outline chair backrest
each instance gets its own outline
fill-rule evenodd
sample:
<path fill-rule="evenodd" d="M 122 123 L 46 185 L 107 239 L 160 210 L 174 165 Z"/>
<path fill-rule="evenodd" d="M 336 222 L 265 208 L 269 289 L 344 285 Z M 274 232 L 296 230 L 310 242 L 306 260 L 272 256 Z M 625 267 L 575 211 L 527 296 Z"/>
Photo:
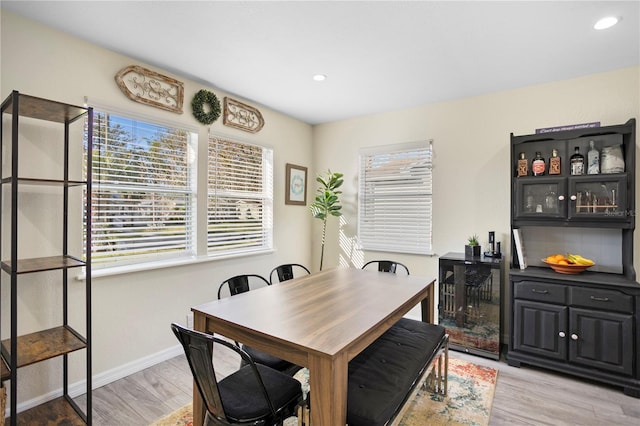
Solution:
<path fill-rule="evenodd" d="M 182 345 L 195 382 L 209 414 L 215 418 L 230 422 L 225 413 L 216 377 L 213 359 L 213 343 L 218 344 L 235 352 L 247 363 L 252 370 L 255 377 L 246 380 L 257 380 L 263 391 L 264 396 L 273 415 L 275 416 L 275 410 L 269 397 L 261 377 L 255 364 L 249 355 L 241 349 L 226 341 L 205 333 L 186 328 L 176 323 L 171 323 L 171 329 Z"/>
<path fill-rule="evenodd" d="M 294 271 L 302 272 L 303 271 L 307 274 L 311 274 L 308 268 L 300 264 L 291 263 L 293 264 L 283 264 L 278 266 L 272 270 L 269 276 L 269 280 L 271 284 L 274 284 L 274 273 L 277 274 L 278 282 L 289 280 L 294 278 Z"/>
<path fill-rule="evenodd" d="M 228 287 L 229 295 L 232 296 L 237 294 L 246 292 L 259 285 L 270 285 L 270 283 L 267 279 L 260 275 L 254 274 L 245 274 L 241 275 L 237 275 L 226 280 L 221 283 L 218 289 L 218 299 L 222 298 L 222 292 L 225 287 Z"/>
<path fill-rule="evenodd" d="M 381 272 L 385 272 L 396 273 L 398 268 L 405 271 L 408 276 L 410 274 L 407 266 L 401 263 L 396 261 L 382 260 L 375 260 L 365 263 L 362 267 L 364 270 L 368 265 L 372 265 L 377 264 L 377 270 Z"/>

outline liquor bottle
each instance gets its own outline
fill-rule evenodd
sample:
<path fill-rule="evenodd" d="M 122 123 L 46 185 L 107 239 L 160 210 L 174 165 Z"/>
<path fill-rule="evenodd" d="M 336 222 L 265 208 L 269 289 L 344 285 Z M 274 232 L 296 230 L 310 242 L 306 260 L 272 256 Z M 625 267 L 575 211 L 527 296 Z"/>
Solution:
<path fill-rule="evenodd" d="M 519 154 L 519 159 L 517 165 L 517 177 L 526 176 L 528 175 L 528 162 L 523 151 Z"/>
<path fill-rule="evenodd" d="M 535 158 L 533 159 L 532 164 L 532 175 L 535 176 L 543 176 L 545 173 L 546 163 L 540 152 L 536 152 Z"/>
<path fill-rule="evenodd" d="M 549 159 L 549 172 L 548 170 L 549 175 L 560 175 L 561 173 L 561 159 L 558 154 L 558 150 L 554 148 L 553 150 L 552 148 L 552 155 Z"/>
<path fill-rule="evenodd" d="M 584 172 L 584 156 L 579 153 L 579 147 L 575 147 L 575 152 L 570 158 L 571 171 L 571 175 L 582 175 Z"/>
<path fill-rule="evenodd" d="M 595 142 L 592 140 L 589 142 L 590 148 L 587 154 L 587 174 L 591 175 L 592 174 L 599 174 L 600 170 L 600 156 L 599 152 L 595 147 Z"/>

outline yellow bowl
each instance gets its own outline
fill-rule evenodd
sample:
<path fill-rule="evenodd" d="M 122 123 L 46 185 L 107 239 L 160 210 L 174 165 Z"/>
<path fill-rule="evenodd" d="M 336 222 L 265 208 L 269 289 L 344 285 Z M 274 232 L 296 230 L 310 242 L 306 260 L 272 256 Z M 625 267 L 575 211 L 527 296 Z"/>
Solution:
<path fill-rule="evenodd" d="M 544 259 L 541 261 L 548 265 L 555 271 L 559 273 L 566 274 L 577 274 L 582 272 L 594 265 L 587 265 L 571 264 L 565 265 L 553 263 L 548 262 Z"/>

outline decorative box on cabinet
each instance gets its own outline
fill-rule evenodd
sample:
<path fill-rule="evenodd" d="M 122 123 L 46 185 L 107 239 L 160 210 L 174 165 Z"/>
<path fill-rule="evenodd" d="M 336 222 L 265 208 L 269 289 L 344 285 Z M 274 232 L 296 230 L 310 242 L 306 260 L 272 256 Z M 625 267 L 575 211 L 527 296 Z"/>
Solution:
<path fill-rule="evenodd" d="M 510 275 L 510 339 L 507 357 L 509 365 L 529 364 L 621 387 L 629 395 L 640 398 L 640 286 L 637 282 L 633 262 L 633 235 L 635 227 L 635 157 L 636 145 L 635 118 L 622 125 L 521 136 L 511 135 L 512 193 L 511 229 L 520 229 L 528 260 L 526 269 L 521 269 L 513 239 Z M 570 157 L 577 146 L 586 161 L 588 146 L 593 139 L 598 149 L 620 144 L 624 158 L 624 171 L 610 174 L 570 175 Z M 540 260 L 545 256 L 566 251 L 583 254 L 605 249 L 601 254 L 611 264 L 600 266 L 596 257 L 596 266 L 580 274 L 557 274 Z M 561 173 L 557 175 L 518 177 L 516 171 L 519 155 L 522 151 L 529 160 L 538 151 L 547 156 L 556 148 L 562 159 Z M 545 246 L 547 253 L 530 252 L 532 246 L 539 249 Z M 607 240 L 594 240 L 593 235 L 602 236 Z"/>
<path fill-rule="evenodd" d="M 3 287 L 8 280 L 10 289 L 3 288 L 3 295 L 9 295 L 9 300 L 1 300 L 0 309 L 9 310 L 9 332 L 1 337 L 2 381 L 10 380 L 10 424 L 39 424 L 45 419 L 56 424 L 91 424 L 92 398 L 91 327 L 91 173 L 93 112 L 91 108 L 75 106 L 13 92 L 2 103 L 2 118 L 0 147 L 2 154 L 0 173 L 2 180 L 0 227 L 0 252 Z M 61 396 L 43 404 L 17 413 L 19 385 L 17 369 L 57 357 L 62 359 Z M 61 307 L 60 323 L 45 329 L 24 333 L 17 323 L 27 316 L 26 310 L 34 311 L 43 310 L 43 301 L 54 311 Z M 70 370 L 78 363 L 78 357 L 70 358 L 69 353 L 85 351 L 77 368 L 84 373 L 83 384 L 85 390 L 83 408 L 69 394 Z M 47 286 L 59 286 L 34 300 L 25 300 L 17 294 L 43 279 Z M 85 267 L 86 279 L 81 283 L 70 276 L 69 269 Z M 83 304 L 71 303 L 70 293 L 79 294 Z M 62 294 L 62 300 L 48 300 L 46 295 Z M 71 280 L 75 286 L 82 286 L 83 293 L 71 288 Z M 83 318 L 73 325 L 71 318 Z"/>
<path fill-rule="evenodd" d="M 450 338 L 450 348 L 494 359 L 499 359 L 501 338 L 501 287 L 503 263 L 502 259 L 483 257 L 473 258 L 465 257 L 465 253 L 449 253 L 439 258 L 439 301 L 438 306 L 439 324 L 445 326 Z"/>

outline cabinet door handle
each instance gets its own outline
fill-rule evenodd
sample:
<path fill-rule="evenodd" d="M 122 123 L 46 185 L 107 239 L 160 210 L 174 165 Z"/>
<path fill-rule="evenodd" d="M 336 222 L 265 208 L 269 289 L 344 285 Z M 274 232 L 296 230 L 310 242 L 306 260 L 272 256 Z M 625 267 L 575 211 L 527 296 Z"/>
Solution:
<path fill-rule="evenodd" d="M 534 293 L 543 294 L 548 294 L 548 291 L 546 290 L 538 290 L 534 288 L 534 289 L 530 290 Z"/>
<path fill-rule="evenodd" d="M 577 199 L 577 196 L 575 195 L 571 195 L 570 198 L 573 202 L 574 201 Z"/>
<path fill-rule="evenodd" d="M 594 296 L 590 296 L 590 299 L 594 301 L 608 302 L 609 300 L 609 298 L 605 297 L 603 298 Z"/>
<path fill-rule="evenodd" d="M 572 335 L 571 333 L 571 339 L 575 341 L 578 340 L 578 334 L 577 336 L 574 332 Z"/>
<path fill-rule="evenodd" d="M 563 201 L 565 200 L 565 196 L 563 195 L 559 195 L 558 198 L 559 201 Z"/>
<path fill-rule="evenodd" d="M 564 338 L 566 336 L 565 332 L 561 331 L 558 333 L 559 337 Z"/>

